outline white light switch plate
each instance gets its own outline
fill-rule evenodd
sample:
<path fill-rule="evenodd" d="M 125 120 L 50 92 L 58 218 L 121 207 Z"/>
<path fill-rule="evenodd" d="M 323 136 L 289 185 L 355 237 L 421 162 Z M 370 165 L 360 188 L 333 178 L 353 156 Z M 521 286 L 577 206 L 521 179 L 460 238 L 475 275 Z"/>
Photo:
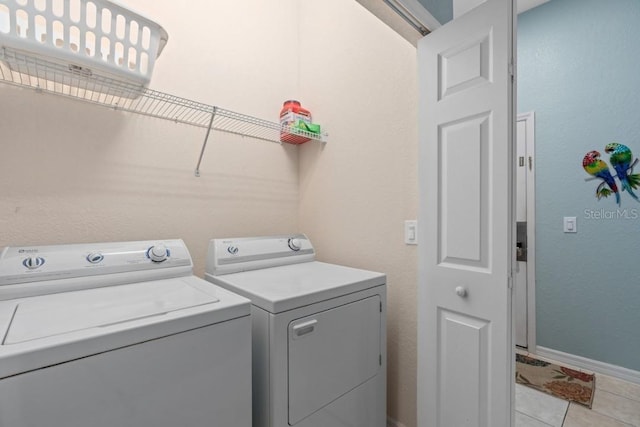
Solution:
<path fill-rule="evenodd" d="M 577 221 L 576 217 L 564 217 L 564 232 L 567 233 L 577 233 Z"/>
<path fill-rule="evenodd" d="M 404 229 L 405 243 L 411 245 L 418 245 L 418 239 L 417 220 L 407 220 L 404 225 Z"/>

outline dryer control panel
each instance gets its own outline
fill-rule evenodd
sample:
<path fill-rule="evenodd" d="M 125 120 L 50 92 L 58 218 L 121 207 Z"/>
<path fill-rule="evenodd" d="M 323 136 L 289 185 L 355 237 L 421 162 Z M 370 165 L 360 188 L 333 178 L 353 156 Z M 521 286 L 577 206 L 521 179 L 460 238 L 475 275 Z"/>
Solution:
<path fill-rule="evenodd" d="M 206 272 L 213 275 L 218 275 L 298 263 L 313 261 L 315 257 L 315 251 L 309 239 L 303 234 L 294 234 L 292 235 L 285 235 L 245 238 L 214 239 L 210 241 L 207 259 Z"/>
<path fill-rule="evenodd" d="M 0 292 L 8 285 L 40 283 L 45 284 L 55 292 L 67 290 L 69 280 L 73 279 L 77 281 L 82 278 L 84 282 L 95 283 L 95 286 L 89 285 L 83 287 L 107 286 L 112 283 L 125 283 L 129 280 L 143 281 L 192 274 L 192 263 L 190 255 L 183 241 L 176 239 L 170 240 L 60 245 L 5 247 L 0 255 Z M 61 286 L 66 289 L 57 290 Z M 0 300 L 5 298 L 0 294 Z"/>

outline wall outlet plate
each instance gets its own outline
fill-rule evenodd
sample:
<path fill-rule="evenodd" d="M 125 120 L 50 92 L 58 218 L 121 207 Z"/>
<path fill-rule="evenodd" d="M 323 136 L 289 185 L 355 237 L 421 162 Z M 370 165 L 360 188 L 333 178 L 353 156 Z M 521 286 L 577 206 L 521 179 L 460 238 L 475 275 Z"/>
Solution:
<path fill-rule="evenodd" d="M 563 229 L 565 233 L 577 233 L 577 221 L 576 217 L 564 217 L 564 227 Z"/>
<path fill-rule="evenodd" d="M 404 224 L 404 233 L 405 243 L 411 245 L 418 245 L 418 239 L 417 220 L 407 220 Z"/>

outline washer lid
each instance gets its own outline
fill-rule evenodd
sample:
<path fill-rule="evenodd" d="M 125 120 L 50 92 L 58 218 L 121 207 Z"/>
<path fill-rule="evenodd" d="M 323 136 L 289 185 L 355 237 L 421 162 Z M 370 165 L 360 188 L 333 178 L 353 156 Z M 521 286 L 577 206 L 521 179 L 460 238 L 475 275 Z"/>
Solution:
<path fill-rule="evenodd" d="M 386 284 L 386 275 L 382 273 L 364 270 L 316 261 L 255 270 L 217 276 L 206 274 L 208 280 L 245 297 L 251 299 L 253 304 L 271 313 L 277 313 L 297 308 L 344 295 Z"/>
<path fill-rule="evenodd" d="M 218 303 L 218 299 L 195 288 L 180 280 L 170 280 L 166 281 L 147 282 L 129 285 L 101 288 L 87 291 L 69 292 L 24 299 L 15 306 L 15 311 L 4 340 L 3 344 L 15 344 L 81 330 L 110 325 L 148 317 L 163 315 L 178 310 L 207 304 Z"/>
<path fill-rule="evenodd" d="M 250 315 L 250 301 L 195 276 L 187 276 L 106 287 L 0 301 L 0 336 L 5 338 L 0 344 L 0 379 L 85 357 L 118 349 L 205 327 L 213 327 L 239 318 L 248 319 Z"/>

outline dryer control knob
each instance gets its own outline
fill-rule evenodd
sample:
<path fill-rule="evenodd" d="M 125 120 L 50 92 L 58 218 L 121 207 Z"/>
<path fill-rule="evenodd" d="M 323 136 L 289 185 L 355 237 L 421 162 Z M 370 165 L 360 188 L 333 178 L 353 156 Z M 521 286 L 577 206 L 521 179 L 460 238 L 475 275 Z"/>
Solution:
<path fill-rule="evenodd" d="M 157 245 L 150 247 L 147 252 L 148 257 L 154 262 L 159 263 L 165 261 L 169 256 L 169 252 L 164 244 L 157 244 Z"/>
<path fill-rule="evenodd" d="M 288 245 L 291 250 L 295 251 L 299 251 L 301 248 L 301 243 L 299 239 L 295 238 L 290 238 L 288 241 Z"/>
<path fill-rule="evenodd" d="M 227 249 L 228 253 L 235 255 L 239 252 L 239 248 L 236 246 L 229 246 Z"/>
<path fill-rule="evenodd" d="M 45 263 L 45 259 L 42 257 L 35 256 L 31 256 L 29 257 L 24 259 L 22 264 L 27 268 L 31 270 L 32 270 L 36 269 L 40 267 Z"/>

